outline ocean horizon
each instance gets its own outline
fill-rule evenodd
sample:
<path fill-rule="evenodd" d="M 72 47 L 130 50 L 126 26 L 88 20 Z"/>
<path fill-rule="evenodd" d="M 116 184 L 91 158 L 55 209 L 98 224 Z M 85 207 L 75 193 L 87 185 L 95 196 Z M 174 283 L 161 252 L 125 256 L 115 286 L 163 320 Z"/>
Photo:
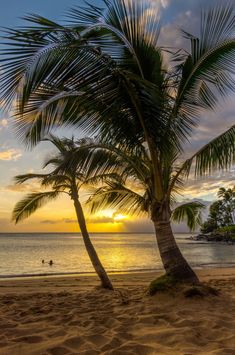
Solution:
<path fill-rule="evenodd" d="M 24 277 L 31 276 L 86 274 L 94 273 L 93 269 L 84 247 L 82 237 L 80 233 L 0 233 L 0 278 Z M 163 270 L 162 263 L 158 252 L 155 235 L 152 233 L 91 233 L 91 238 L 102 262 L 108 272 L 112 273 Z M 235 266 L 235 245 L 231 245 L 216 243 L 195 242 L 188 238 L 193 234 L 185 233 L 178 233 L 174 235 L 183 254 L 189 262 L 195 268 L 224 267 Z M 49 265 L 49 260 L 53 260 L 53 266 Z"/>

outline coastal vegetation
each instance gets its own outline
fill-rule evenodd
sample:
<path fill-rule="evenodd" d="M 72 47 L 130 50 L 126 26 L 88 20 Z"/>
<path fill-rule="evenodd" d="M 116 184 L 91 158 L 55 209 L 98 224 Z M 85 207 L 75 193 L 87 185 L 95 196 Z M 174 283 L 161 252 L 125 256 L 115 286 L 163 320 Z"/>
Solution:
<path fill-rule="evenodd" d="M 99 277 L 103 288 L 113 289 L 112 284 L 99 258 L 90 238 L 87 228 L 83 210 L 79 197 L 79 193 L 85 182 L 87 175 L 87 171 L 79 169 L 78 173 L 76 166 L 71 167 L 66 165 L 68 158 L 72 156 L 75 150 L 78 149 L 73 140 L 65 139 L 59 139 L 51 135 L 50 138 L 46 138 L 58 149 L 58 154 L 46 160 L 44 167 L 50 166 L 54 168 L 49 173 L 41 174 L 29 174 L 19 175 L 15 177 L 15 183 L 20 184 L 33 179 L 39 182 L 43 192 L 35 192 L 29 194 L 17 203 L 13 211 L 12 219 L 17 223 L 28 217 L 35 212 L 41 207 L 50 201 L 54 200 L 62 194 L 67 194 L 73 202 L 78 222 L 84 242 L 85 247 L 95 271 Z M 64 164 L 66 167 L 66 172 L 64 172 Z"/>
<path fill-rule="evenodd" d="M 201 229 L 202 234 L 198 235 L 195 240 L 201 240 L 227 242 L 235 243 L 235 187 L 226 189 L 221 187 L 218 191 L 217 195 L 218 199 L 210 205 L 208 219 L 202 224 Z"/>
<path fill-rule="evenodd" d="M 192 214 L 192 205 L 172 215 L 172 205 L 178 193 L 182 191 L 184 184 L 191 172 L 197 177 L 207 175 L 219 169 L 229 169 L 235 160 L 235 124 L 190 155 L 185 153 L 185 148 L 200 123 L 200 115 L 207 110 L 214 110 L 218 103 L 230 92 L 234 92 L 235 47 L 234 32 L 235 28 L 233 4 L 219 5 L 202 12 L 200 29 L 197 35 L 182 31 L 181 35 L 188 40 L 190 50 L 162 48 L 159 44 L 160 27 L 158 13 L 147 12 L 149 1 L 104 0 L 104 8 L 89 4 L 85 7 L 75 8 L 70 11 L 67 25 L 62 25 L 36 15 L 25 17 L 30 25 L 17 29 L 6 30 L 7 47 L 4 51 L 3 74 L 1 78 L 2 98 L 6 105 L 14 103 L 15 119 L 18 135 L 27 145 L 32 147 L 45 137 L 51 129 L 63 125 L 72 125 L 79 131 L 98 136 L 104 144 L 111 145 L 124 151 L 131 166 L 135 165 L 135 169 L 125 171 L 130 175 L 138 169 L 138 173 L 144 186 L 144 195 L 139 196 L 135 195 L 111 181 L 97 193 L 99 208 L 105 202 L 117 208 L 124 208 L 124 202 L 139 199 L 133 206 L 142 206 L 154 224 L 159 251 L 168 277 L 185 282 L 198 283 L 198 278 L 183 256 L 175 240 L 171 226 L 171 217 L 181 220 L 184 216 Z M 108 198 L 102 200 L 100 192 Z"/>
<path fill-rule="evenodd" d="M 209 211 L 209 215 L 207 220 L 203 224 L 201 230 L 204 233 L 212 232 L 216 230 L 226 231 L 227 230 L 232 230 L 232 226 L 234 225 L 235 221 L 235 187 L 226 189 L 221 187 L 216 195 L 220 198 L 211 204 Z"/>

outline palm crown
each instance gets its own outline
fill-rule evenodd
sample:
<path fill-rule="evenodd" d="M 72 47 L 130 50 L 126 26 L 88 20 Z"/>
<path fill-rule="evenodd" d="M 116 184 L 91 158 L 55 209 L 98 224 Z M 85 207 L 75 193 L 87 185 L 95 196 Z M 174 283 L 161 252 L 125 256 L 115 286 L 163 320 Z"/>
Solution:
<path fill-rule="evenodd" d="M 56 156 L 50 158 L 45 162 L 44 167 L 51 166 L 54 168 L 51 172 L 43 174 L 25 174 L 16 176 L 14 181 L 18 184 L 21 184 L 29 180 L 34 179 L 39 180 L 41 187 L 46 190 L 38 193 L 30 193 L 22 200 L 17 203 L 14 209 L 12 218 L 17 223 L 28 217 L 38 209 L 48 202 L 48 201 L 56 199 L 60 194 L 65 193 L 72 197 L 74 183 L 79 188 L 84 179 L 84 174 L 76 172 L 76 168 L 71 168 L 66 170 L 66 175 L 63 171 L 63 167 L 66 162 L 68 154 L 71 155 L 76 146 L 73 140 L 65 139 L 61 140 L 52 135 L 49 139 L 57 148 L 59 152 Z M 51 190 L 47 191 L 49 187 Z"/>
<path fill-rule="evenodd" d="M 97 132 L 105 138 L 131 145 L 147 142 L 151 158 L 155 157 L 154 169 L 160 199 L 165 192 L 162 179 L 167 174 L 172 173 L 169 168 L 177 159 L 182 151 L 183 145 L 192 133 L 202 108 L 213 109 L 221 96 L 225 96 L 234 86 L 232 75 L 234 68 L 235 41 L 233 37 L 235 24 L 232 5 L 218 6 L 202 14 L 201 30 L 198 37 L 183 32 L 192 45 L 190 53 L 182 52 L 172 55 L 174 66 L 165 65 L 162 56 L 162 49 L 157 46 L 160 29 L 157 15 L 146 15 L 146 9 L 149 5 L 148 1 L 114 1 L 105 0 L 105 10 L 91 5 L 84 9 L 72 9 L 69 14 L 69 25 L 63 26 L 38 16 L 26 17 L 35 26 L 7 32 L 8 43 L 13 47 L 4 52 L 7 56 L 2 77 L 4 98 L 8 103 L 16 96 L 17 100 L 16 111 L 18 132 L 34 145 L 52 126 L 60 124 L 76 125 L 92 133 Z M 202 174 L 216 168 L 228 168 L 234 160 L 234 143 L 235 125 L 200 151 L 194 156 L 196 160 L 196 173 Z M 188 159 L 178 173 L 178 177 L 190 168 L 193 159 Z"/>

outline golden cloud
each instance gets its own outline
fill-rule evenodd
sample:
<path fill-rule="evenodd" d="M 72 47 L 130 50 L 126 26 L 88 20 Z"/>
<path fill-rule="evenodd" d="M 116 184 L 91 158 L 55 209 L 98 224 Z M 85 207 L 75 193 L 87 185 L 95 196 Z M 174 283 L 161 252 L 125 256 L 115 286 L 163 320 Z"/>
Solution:
<path fill-rule="evenodd" d="M 7 119 L 4 119 L 0 120 L 0 129 L 3 128 L 7 127 L 8 123 L 8 120 Z"/>
<path fill-rule="evenodd" d="M 40 192 L 42 190 L 40 186 L 40 184 L 35 182 L 36 183 L 24 184 L 26 183 L 22 184 L 16 185 L 15 184 L 9 185 L 5 187 L 5 190 L 7 190 L 15 192 Z"/>
<path fill-rule="evenodd" d="M 113 217 L 103 216 L 95 216 L 93 217 L 87 218 L 87 223 L 97 224 L 104 223 L 113 223 L 114 221 Z"/>
<path fill-rule="evenodd" d="M 11 161 L 11 160 L 15 161 L 19 159 L 22 155 L 20 150 L 15 149 L 11 148 L 13 149 L 3 150 L 5 151 L 0 151 L 0 160 L 7 161 Z"/>

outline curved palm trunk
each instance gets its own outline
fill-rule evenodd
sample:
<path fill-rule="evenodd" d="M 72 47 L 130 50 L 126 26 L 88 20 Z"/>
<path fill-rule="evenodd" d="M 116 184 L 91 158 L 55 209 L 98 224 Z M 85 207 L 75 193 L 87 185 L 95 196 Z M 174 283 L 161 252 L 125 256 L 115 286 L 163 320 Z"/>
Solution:
<path fill-rule="evenodd" d="M 155 230 L 156 234 L 157 241 L 160 254 L 166 273 L 171 275 L 178 280 L 183 282 L 198 283 L 199 281 L 197 276 L 191 268 L 183 256 L 175 240 L 172 230 L 171 226 L 170 221 L 160 221 L 158 222 L 154 221 Z"/>
<path fill-rule="evenodd" d="M 182 282 L 195 283 L 199 283 L 199 279 L 186 260 L 183 256 L 175 240 L 172 230 L 170 220 L 171 211 L 168 202 L 158 203 L 156 199 L 152 206 L 151 217 L 154 224 L 157 242 L 159 251 L 166 273 L 172 276 L 177 280 Z"/>
<path fill-rule="evenodd" d="M 83 211 L 82 207 L 78 199 L 78 197 L 76 193 L 73 197 L 74 204 L 76 212 L 78 223 L 80 227 L 84 242 L 87 252 L 90 258 L 92 264 L 95 270 L 101 281 L 102 287 L 108 289 L 113 290 L 113 287 L 111 282 L 102 264 L 90 239 L 87 229 Z"/>

